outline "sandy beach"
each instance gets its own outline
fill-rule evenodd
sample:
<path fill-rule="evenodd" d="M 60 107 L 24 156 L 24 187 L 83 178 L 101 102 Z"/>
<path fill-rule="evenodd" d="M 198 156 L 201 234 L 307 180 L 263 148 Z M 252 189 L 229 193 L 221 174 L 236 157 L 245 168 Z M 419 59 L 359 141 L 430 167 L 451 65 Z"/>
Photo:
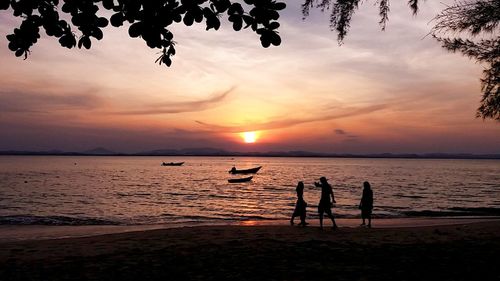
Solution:
<path fill-rule="evenodd" d="M 411 227 L 382 227 L 370 229 L 351 227 L 342 227 L 338 230 L 326 229 L 322 231 L 314 225 L 303 227 L 284 225 L 236 225 L 187 227 L 138 231 L 74 238 L 39 240 L 7 241 L 0 242 L 0 280 L 222 280 L 423 280 L 500 280 L 500 272 L 496 269 L 500 247 L 500 219 L 486 221 L 457 220 L 453 223 Z"/>

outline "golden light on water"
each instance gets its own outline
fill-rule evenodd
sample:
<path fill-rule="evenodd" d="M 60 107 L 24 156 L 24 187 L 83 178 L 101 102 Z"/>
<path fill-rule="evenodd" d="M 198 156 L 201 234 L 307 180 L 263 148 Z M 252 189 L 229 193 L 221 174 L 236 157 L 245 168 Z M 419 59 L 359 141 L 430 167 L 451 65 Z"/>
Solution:
<path fill-rule="evenodd" d="M 245 143 L 255 143 L 257 139 L 257 133 L 253 131 L 254 132 L 245 132 L 241 133 L 241 135 Z"/>

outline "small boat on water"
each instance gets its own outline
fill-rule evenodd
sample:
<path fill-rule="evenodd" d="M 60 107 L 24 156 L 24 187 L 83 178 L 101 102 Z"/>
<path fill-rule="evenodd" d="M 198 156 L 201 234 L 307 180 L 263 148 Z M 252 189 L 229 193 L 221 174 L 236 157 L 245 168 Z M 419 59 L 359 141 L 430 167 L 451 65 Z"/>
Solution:
<path fill-rule="evenodd" d="M 239 170 L 234 167 L 230 170 L 229 169 L 229 173 L 234 174 L 254 174 L 258 172 L 262 167 L 263 166 L 259 166 L 254 168 L 249 169 L 245 169 Z"/>
<path fill-rule="evenodd" d="M 170 162 L 168 163 L 164 162 L 160 165 L 163 166 L 181 166 L 186 162 Z"/>
<path fill-rule="evenodd" d="M 231 183 L 236 183 L 247 182 L 252 180 L 253 176 L 249 176 L 249 177 L 242 178 L 238 178 L 228 179 L 228 182 Z"/>

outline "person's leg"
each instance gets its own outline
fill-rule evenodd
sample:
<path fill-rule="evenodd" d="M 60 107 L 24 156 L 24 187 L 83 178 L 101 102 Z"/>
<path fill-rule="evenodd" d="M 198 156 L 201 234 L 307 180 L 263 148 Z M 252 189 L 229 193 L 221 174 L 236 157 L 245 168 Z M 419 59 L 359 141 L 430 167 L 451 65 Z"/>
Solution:
<path fill-rule="evenodd" d="M 292 214 L 290 221 L 290 224 L 293 225 L 294 225 L 294 219 L 295 215 L 294 217 L 295 214 Z"/>
<path fill-rule="evenodd" d="M 365 224 L 365 215 L 363 211 L 361 213 L 362 222 L 361 226 L 364 226 Z"/>
<path fill-rule="evenodd" d="M 321 203 L 321 201 L 318 206 L 318 210 L 320 225 L 320 229 L 323 229 L 323 211 L 324 213 L 323 207 Z"/>
<path fill-rule="evenodd" d="M 333 226 L 334 229 L 338 228 L 338 227 L 335 221 L 333 214 L 332 213 L 331 218 Z"/>
<path fill-rule="evenodd" d="M 305 220 L 306 218 L 306 212 L 304 211 L 301 215 L 300 217 L 301 221 L 300 225 L 301 224 L 303 226 L 305 226 L 307 224 Z"/>
<path fill-rule="evenodd" d="M 334 217 L 332 213 L 331 209 L 327 208 L 326 210 L 327 216 L 331 219 L 333 226 L 334 229 L 338 228 L 337 227 Z"/>
<path fill-rule="evenodd" d="M 368 217 L 368 228 L 371 228 L 371 214 L 369 214 Z"/>

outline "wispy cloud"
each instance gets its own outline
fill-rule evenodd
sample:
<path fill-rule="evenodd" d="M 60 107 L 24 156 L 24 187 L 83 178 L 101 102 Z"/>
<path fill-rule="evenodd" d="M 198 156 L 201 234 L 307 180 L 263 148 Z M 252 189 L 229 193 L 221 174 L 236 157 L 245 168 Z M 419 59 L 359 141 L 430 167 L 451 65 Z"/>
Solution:
<path fill-rule="evenodd" d="M 360 137 L 359 136 L 346 131 L 347 130 L 336 128 L 338 129 L 334 129 L 334 133 L 339 136 L 342 140 L 342 142 L 351 142 L 358 141 Z"/>
<path fill-rule="evenodd" d="M 142 115 L 165 114 L 169 114 L 191 112 L 196 112 L 205 110 L 216 106 L 225 100 L 228 96 L 236 87 L 233 87 L 221 93 L 215 95 L 206 99 L 199 100 L 178 102 L 168 103 L 163 103 L 145 106 L 144 109 L 132 110 L 118 111 L 120 112 L 113 112 L 117 114 L 130 115 Z"/>
<path fill-rule="evenodd" d="M 104 102 L 103 99 L 92 93 L 92 88 L 78 93 L 71 93 L 57 94 L 42 92 L 35 92 L 20 90 L 0 90 L 0 112 L 6 113 L 8 112 L 12 113 L 17 112 L 21 113 L 38 112 L 50 112 L 60 110 L 88 110 L 102 106 Z"/>
<path fill-rule="evenodd" d="M 231 133 L 235 133 L 245 131 L 272 130 L 286 128 L 301 124 L 314 122 L 334 120 L 347 117 L 351 117 L 366 114 L 387 108 L 387 104 L 382 104 L 378 105 L 356 108 L 347 108 L 337 107 L 325 110 L 323 115 L 317 115 L 307 118 L 277 118 L 267 122 L 248 124 L 250 125 L 241 125 L 227 126 L 207 123 L 199 120 L 195 121 L 197 123 L 210 130 Z"/>

